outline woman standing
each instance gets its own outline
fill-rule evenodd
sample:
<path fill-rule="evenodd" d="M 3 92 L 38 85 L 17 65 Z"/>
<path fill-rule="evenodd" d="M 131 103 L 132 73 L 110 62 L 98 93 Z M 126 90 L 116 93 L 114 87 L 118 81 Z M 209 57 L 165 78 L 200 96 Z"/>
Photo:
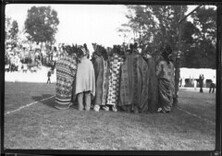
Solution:
<path fill-rule="evenodd" d="M 128 112 L 133 111 L 136 113 L 141 112 L 146 112 L 148 109 L 148 91 L 149 73 L 148 67 L 145 61 L 139 53 L 138 54 L 137 48 L 137 44 L 135 43 L 134 45 L 130 44 L 130 54 L 126 56 L 126 59 L 123 64 L 121 69 L 121 73 L 120 94 L 120 101 L 119 105 L 126 111 Z"/>
<path fill-rule="evenodd" d="M 80 62 L 78 65 L 76 79 L 76 85 L 75 94 L 77 95 L 78 103 L 78 110 L 82 111 L 84 109 L 84 105 L 83 103 L 85 98 L 85 110 L 88 111 L 89 111 L 91 106 L 91 102 L 92 96 L 95 96 L 95 80 L 94 69 L 91 61 L 87 58 L 88 54 L 88 50 L 83 47 L 80 47 L 80 55 L 79 53 L 80 58 Z"/>
<path fill-rule="evenodd" d="M 110 109 L 106 106 L 107 93 L 108 91 L 108 56 L 106 51 L 105 48 L 95 44 L 93 44 L 93 45 L 95 52 L 93 53 L 93 57 L 92 61 L 94 66 L 95 74 L 96 92 L 95 99 L 94 104 L 95 102 L 94 109 L 94 110 L 98 112 L 100 109 L 101 108 L 102 108 L 107 111 Z"/>
<path fill-rule="evenodd" d="M 159 82 L 159 102 L 160 106 L 158 110 L 158 112 L 160 112 L 167 113 L 171 111 L 172 103 L 173 105 L 174 87 L 174 66 L 172 62 L 170 61 L 169 56 L 171 55 L 172 51 L 171 47 L 170 46 L 166 46 L 163 51 L 162 56 L 157 66 L 156 74 L 158 78 Z"/>
<path fill-rule="evenodd" d="M 114 45 L 113 50 L 113 54 L 110 59 L 109 80 L 108 94 L 107 99 L 107 105 L 109 105 L 111 106 L 113 111 L 115 112 L 117 111 L 117 107 L 116 107 L 119 101 L 120 82 L 120 68 L 123 62 L 123 58 L 120 56 L 121 50 L 120 46 L 118 46 Z"/>
<path fill-rule="evenodd" d="M 57 79 L 56 86 L 56 90 L 55 107 L 58 109 L 63 109 L 61 110 L 67 109 L 69 108 L 72 103 L 71 104 L 72 90 L 72 85 L 75 79 L 77 67 L 76 56 L 74 52 L 72 50 L 71 52 L 70 46 L 67 46 L 65 49 L 64 53 L 65 53 L 64 57 L 57 61 L 56 66 L 56 73 Z"/>
<path fill-rule="evenodd" d="M 149 79 L 148 88 L 149 88 L 148 91 L 148 108 L 149 112 L 154 113 L 152 112 L 157 112 L 158 107 L 157 103 L 158 105 L 158 79 L 156 75 L 156 63 L 154 59 L 149 52 L 144 51 L 146 52 L 143 53 L 143 57 L 147 64 L 149 72 L 148 71 L 149 76 L 148 74 Z"/>

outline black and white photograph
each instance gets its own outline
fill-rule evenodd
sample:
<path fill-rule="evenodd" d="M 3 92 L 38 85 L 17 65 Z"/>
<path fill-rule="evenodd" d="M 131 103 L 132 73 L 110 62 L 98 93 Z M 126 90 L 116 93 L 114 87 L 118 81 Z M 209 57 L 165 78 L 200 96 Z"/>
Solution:
<path fill-rule="evenodd" d="M 179 4 L 175 5 L 167 4 L 158 5 L 150 4 L 43 4 L 37 3 L 17 4 L 5 4 L 4 76 L 4 128 L 4 150 L 36 150 L 107 151 L 214 151 L 216 147 L 216 113 L 217 83 L 217 65 L 217 6 L 209 4 Z"/>

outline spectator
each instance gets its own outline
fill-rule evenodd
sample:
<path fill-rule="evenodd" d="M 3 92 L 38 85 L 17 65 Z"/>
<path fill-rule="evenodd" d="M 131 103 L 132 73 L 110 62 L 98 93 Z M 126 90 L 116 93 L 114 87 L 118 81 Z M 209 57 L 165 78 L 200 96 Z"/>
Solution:
<path fill-rule="evenodd" d="M 47 79 L 47 84 L 50 83 L 51 83 L 51 78 L 50 80 L 51 74 L 51 70 L 49 70 L 47 74 L 48 80 Z"/>
<path fill-rule="evenodd" d="M 200 74 L 199 78 L 200 92 L 201 93 L 203 93 L 203 85 L 204 75 L 202 74 Z"/>
<path fill-rule="evenodd" d="M 216 79 L 214 75 L 211 81 L 209 92 L 210 94 L 212 90 L 212 92 L 213 94 L 216 86 Z"/>
<path fill-rule="evenodd" d="M 26 63 L 23 63 L 22 67 L 23 69 L 23 73 L 27 73 L 28 67 Z"/>
<path fill-rule="evenodd" d="M 197 80 L 195 79 L 193 79 L 194 86 L 194 90 L 196 90 L 197 86 Z"/>

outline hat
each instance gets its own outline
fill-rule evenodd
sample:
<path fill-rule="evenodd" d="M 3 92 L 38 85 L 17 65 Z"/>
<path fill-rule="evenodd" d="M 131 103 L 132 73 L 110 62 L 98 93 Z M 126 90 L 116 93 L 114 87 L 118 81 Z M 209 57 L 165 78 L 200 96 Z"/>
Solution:
<path fill-rule="evenodd" d="M 78 49 L 77 53 L 78 57 L 80 57 L 85 56 L 85 52 L 86 54 L 85 49 L 82 45 L 78 45 L 77 48 Z"/>
<path fill-rule="evenodd" d="M 172 48 L 168 45 L 166 45 L 163 49 L 162 55 L 165 56 L 170 56 L 168 55 L 172 54 Z"/>

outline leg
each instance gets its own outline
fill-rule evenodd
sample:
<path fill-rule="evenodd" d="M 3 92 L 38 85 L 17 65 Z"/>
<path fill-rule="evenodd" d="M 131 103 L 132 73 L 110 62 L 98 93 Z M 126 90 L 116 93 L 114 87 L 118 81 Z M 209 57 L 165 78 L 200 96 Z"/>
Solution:
<path fill-rule="evenodd" d="M 91 96 L 90 92 L 86 92 L 85 94 L 85 98 L 86 106 L 85 107 L 86 111 L 89 111 L 91 106 Z"/>
<path fill-rule="evenodd" d="M 82 111 L 83 109 L 83 93 L 79 93 L 78 96 L 78 110 Z"/>
<path fill-rule="evenodd" d="M 212 88 L 213 88 L 212 94 L 213 93 L 214 93 L 215 88 L 215 86 L 216 88 L 215 83 Z"/>
<path fill-rule="evenodd" d="M 203 93 L 203 90 L 201 85 L 200 88 L 200 92 Z"/>

